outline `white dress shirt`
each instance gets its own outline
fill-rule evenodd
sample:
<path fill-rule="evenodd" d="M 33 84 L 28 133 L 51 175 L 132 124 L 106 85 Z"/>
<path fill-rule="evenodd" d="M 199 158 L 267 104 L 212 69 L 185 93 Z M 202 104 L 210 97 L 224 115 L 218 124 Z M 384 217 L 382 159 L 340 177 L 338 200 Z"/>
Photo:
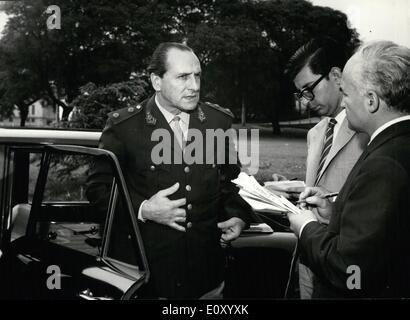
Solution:
<path fill-rule="evenodd" d="M 335 119 L 337 122 L 335 126 L 334 127 L 334 131 L 332 143 L 334 143 L 341 126 L 346 117 L 346 110 L 344 109 L 340 112 L 339 112 Z M 299 238 L 301 235 L 303 230 L 307 224 L 314 221 L 319 221 L 316 219 L 312 219 L 314 218 L 307 220 L 302 226 L 299 233 Z M 328 122 L 330 119 L 329 117 Z"/>
<path fill-rule="evenodd" d="M 180 124 L 184 137 L 185 142 L 187 140 L 189 124 L 190 116 L 190 114 L 185 112 L 180 111 L 180 112 L 174 114 L 169 111 L 163 107 L 162 107 L 158 101 L 157 96 L 155 96 L 155 101 L 159 109 L 164 116 L 169 125 L 171 126 L 171 123 L 177 114 L 180 118 Z"/>
<path fill-rule="evenodd" d="M 410 120 L 410 115 L 406 115 L 406 116 L 399 117 L 390 121 L 387 122 L 383 125 L 378 128 L 372 135 L 368 144 L 368 145 L 373 141 L 375 137 L 392 125 L 402 121 L 409 120 Z"/>
<path fill-rule="evenodd" d="M 335 126 L 334 127 L 333 141 L 331 142 L 334 143 L 335 141 L 335 139 L 339 131 L 342 124 L 346 117 L 346 111 L 344 108 L 335 118 L 335 119 L 337 122 Z M 329 119 L 330 121 L 330 118 Z"/>

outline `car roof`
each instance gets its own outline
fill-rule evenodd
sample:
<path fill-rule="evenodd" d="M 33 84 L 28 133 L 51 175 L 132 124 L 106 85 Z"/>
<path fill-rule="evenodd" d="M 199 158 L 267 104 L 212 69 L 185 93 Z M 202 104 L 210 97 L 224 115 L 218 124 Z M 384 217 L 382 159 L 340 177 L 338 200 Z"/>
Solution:
<path fill-rule="evenodd" d="M 43 144 L 58 144 L 79 145 L 84 146 L 97 147 L 101 135 L 101 131 L 91 131 L 75 129 L 76 130 L 64 129 L 54 129 L 14 128 L 0 128 L 0 143 L 5 143 L 10 144 L 14 143 Z"/>

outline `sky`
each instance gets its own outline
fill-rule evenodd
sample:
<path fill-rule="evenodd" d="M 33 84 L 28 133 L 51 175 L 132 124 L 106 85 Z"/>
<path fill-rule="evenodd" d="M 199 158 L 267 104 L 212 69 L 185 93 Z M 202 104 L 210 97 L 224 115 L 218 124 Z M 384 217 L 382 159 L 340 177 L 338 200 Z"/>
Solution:
<path fill-rule="evenodd" d="M 365 41 L 376 40 L 390 40 L 403 45 L 410 47 L 410 0 L 309 0 L 315 5 L 326 6 L 346 13 L 352 26 L 359 32 L 361 40 Z M 3 12 L 0 12 L 0 33 L 6 23 L 7 17 Z"/>
<path fill-rule="evenodd" d="M 0 32 L 2 31 L 7 20 L 7 17 L 5 13 L 0 11 Z"/>
<path fill-rule="evenodd" d="M 344 12 L 348 17 L 351 24 L 358 31 L 361 40 L 365 41 L 378 40 L 389 40 L 405 46 L 410 47 L 410 0 L 309 0 L 315 5 L 330 7 Z"/>

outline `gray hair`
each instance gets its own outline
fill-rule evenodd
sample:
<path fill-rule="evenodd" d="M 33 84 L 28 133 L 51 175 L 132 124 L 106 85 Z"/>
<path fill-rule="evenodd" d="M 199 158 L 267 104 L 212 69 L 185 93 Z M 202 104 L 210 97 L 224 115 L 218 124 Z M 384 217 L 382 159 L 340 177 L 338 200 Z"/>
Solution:
<path fill-rule="evenodd" d="M 363 45 L 357 50 L 357 54 L 362 58 L 361 75 L 362 83 L 369 89 L 373 89 L 386 103 L 390 107 L 400 112 L 410 113 L 410 49 L 404 46 L 399 45 L 389 41 L 375 41 Z"/>

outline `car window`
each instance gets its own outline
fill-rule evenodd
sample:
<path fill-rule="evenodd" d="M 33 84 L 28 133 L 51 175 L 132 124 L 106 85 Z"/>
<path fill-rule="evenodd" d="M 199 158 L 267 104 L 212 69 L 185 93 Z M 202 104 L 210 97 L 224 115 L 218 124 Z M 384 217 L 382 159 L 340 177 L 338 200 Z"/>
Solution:
<path fill-rule="evenodd" d="M 101 254 L 102 239 L 104 231 L 105 222 L 108 212 L 108 200 L 106 206 L 99 208 L 91 201 L 86 196 L 90 166 L 94 161 L 94 156 L 88 155 L 79 155 L 53 154 L 50 158 L 48 165 L 48 171 L 45 178 L 41 204 L 39 208 L 40 212 L 36 217 L 36 236 L 51 243 L 90 255 L 97 256 Z M 105 198 L 108 199 L 112 188 L 113 178 L 108 178 L 108 183 L 104 186 L 107 194 Z"/>
<path fill-rule="evenodd" d="M 5 168 L 4 164 L 5 158 L 5 146 L 0 144 L 0 202 L 2 201 L 1 194 L 2 194 L 3 186 L 4 168 Z"/>
<path fill-rule="evenodd" d="M 106 263 L 114 265 L 116 269 L 121 269 L 131 277 L 137 279 L 141 276 L 141 272 L 147 270 L 145 257 L 131 203 L 126 192 L 126 187 L 118 165 L 112 157 L 105 151 L 79 147 L 59 146 L 58 148 L 48 147 L 39 151 L 25 154 L 26 171 L 19 176 L 25 176 L 26 184 L 35 185 L 35 189 L 26 186 L 28 195 L 12 206 L 12 213 L 13 219 L 11 237 L 12 242 L 23 237 L 32 237 L 52 246 L 47 250 L 59 252 L 59 248 L 97 257 L 103 258 Z"/>
<path fill-rule="evenodd" d="M 30 152 L 29 159 L 29 175 L 28 196 L 28 202 L 32 204 L 32 201 L 36 184 L 40 168 L 41 162 L 42 153 L 38 152 Z"/>
<path fill-rule="evenodd" d="M 108 230 L 108 236 L 106 258 L 112 259 L 118 261 L 120 261 L 129 265 L 136 266 L 140 268 L 143 266 L 141 252 L 140 248 L 138 246 L 138 242 L 135 237 L 136 233 L 133 228 L 133 223 L 126 207 L 126 202 L 123 194 L 116 189 L 116 193 L 114 209 L 114 214 L 110 222 Z"/>
<path fill-rule="evenodd" d="M 6 172 L 2 175 L 5 179 L 3 186 L 5 189 L 2 195 L 1 203 L 5 212 L 9 218 L 6 224 L 10 232 L 11 240 L 17 239 L 25 234 L 31 207 L 32 200 L 35 186 L 39 172 L 41 160 L 41 149 L 28 147 L 18 147 L 16 148 L 10 148 L 9 156 L 4 158 L 7 162 L 3 169 Z"/>
<path fill-rule="evenodd" d="M 43 197 L 43 201 L 86 201 L 85 190 L 86 192 L 86 181 L 93 158 L 92 156 L 80 155 L 54 155 L 51 160 L 49 168 Z"/>

